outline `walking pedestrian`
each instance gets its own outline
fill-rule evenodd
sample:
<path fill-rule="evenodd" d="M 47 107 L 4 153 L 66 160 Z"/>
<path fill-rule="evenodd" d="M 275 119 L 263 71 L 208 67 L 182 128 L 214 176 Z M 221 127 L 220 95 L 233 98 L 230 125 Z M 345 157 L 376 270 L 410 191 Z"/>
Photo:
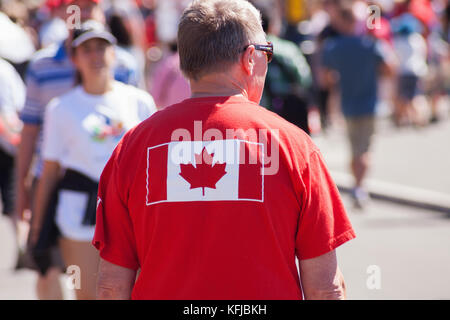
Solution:
<path fill-rule="evenodd" d="M 363 183 L 370 165 L 370 148 L 373 136 L 375 132 L 377 93 L 379 74 L 392 75 L 392 62 L 387 53 L 387 49 L 370 37 L 355 34 L 355 18 L 351 8 L 341 7 L 340 17 L 344 23 L 339 24 L 341 36 L 325 41 L 322 57 L 323 74 L 322 79 L 335 79 L 334 72 L 338 73 L 342 112 L 346 121 L 348 137 L 351 145 L 351 168 L 355 182 L 352 193 L 355 206 L 360 209 L 366 204 L 369 197 L 368 193 L 365 189 Z M 333 81 L 328 80 L 329 84 Z"/>
<path fill-rule="evenodd" d="M 395 108 L 394 119 L 395 123 L 399 126 L 412 124 L 420 126 L 424 125 L 426 121 L 417 108 L 414 102 L 417 96 L 421 93 L 423 80 L 428 73 L 427 54 L 428 49 L 426 40 L 419 31 L 423 28 L 416 18 L 409 14 L 403 14 L 392 21 L 394 36 L 393 41 L 395 52 L 398 56 L 399 68 L 397 83 L 397 94 Z"/>
<path fill-rule="evenodd" d="M 281 38 L 277 36 L 273 17 L 271 12 L 267 6 L 257 5 L 262 15 L 263 29 L 267 34 L 267 38 L 278 50 L 275 51 L 271 62 L 268 69 L 261 105 L 262 105 L 277 113 L 285 119 L 303 129 L 306 133 L 310 134 L 308 119 L 308 112 L 311 101 L 312 78 L 311 69 L 299 47 L 293 42 Z"/>
<path fill-rule="evenodd" d="M 95 21 L 87 21 L 75 32 L 72 44 L 72 59 L 79 74 L 80 84 L 65 94 L 51 101 L 46 111 L 44 126 L 44 136 L 42 153 L 44 161 L 43 170 L 37 189 L 30 234 L 34 252 L 46 251 L 50 240 L 58 239 L 64 262 L 66 266 L 76 265 L 81 269 L 81 286 L 76 292 L 78 299 L 95 299 L 95 279 L 98 263 L 98 254 L 90 243 L 94 235 L 95 217 L 98 182 L 101 172 L 117 143 L 125 132 L 157 110 L 153 100 L 149 94 L 132 86 L 115 81 L 111 72 L 115 61 L 114 50 L 115 38 L 105 30 L 103 24 Z"/>
<path fill-rule="evenodd" d="M 70 45 L 74 29 L 70 29 L 68 38 L 63 42 L 57 45 L 52 45 L 37 52 L 29 64 L 26 74 L 26 98 L 25 105 L 21 112 L 20 117 L 24 125 L 21 134 L 21 142 L 17 148 L 16 161 L 16 195 L 15 208 L 18 218 L 23 217 L 25 212 L 31 208 L 31 200 L 36 185 L 42 171 L 42 159 L 40 155 L 42 140 L 42 127 L 45 110 L 50 100 L 67 92 L 74 87 L 76 71 L 70 56 Z M 37 295 L 39 299 L 62 299 L 62 292 L 59 281 L 62 266 L 59 252 L 51 249 L 36 265 L 41 265 L 37 283 Z M 128 84 L 136 85 L 138 82 L 136 78 L 136 64 L 132 56 L 116 47 L 116 61 L 114 69 L 114 75 L 115 79 Z M 79 9 L 81 22 L 92 19 L 102 22 L 105 20 L 100 0 L 64 0 L 65 5 L 76 5 Z"/>

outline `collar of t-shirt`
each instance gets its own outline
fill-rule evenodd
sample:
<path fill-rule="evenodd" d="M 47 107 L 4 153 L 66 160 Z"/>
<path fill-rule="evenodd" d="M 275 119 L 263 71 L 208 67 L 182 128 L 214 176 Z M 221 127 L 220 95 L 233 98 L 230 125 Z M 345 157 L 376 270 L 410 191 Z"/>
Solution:
<path fill-rule="evenodd" d="M 189 98 L 183 101 L 184 104 L 186 102 L 190 104 L 192 103 L 195 104 L 213 104 L 219 106 L 224 104 L 247 103 L 258 105 L 258 104 L 248 99 L 241 94 L 237 94 L 239 95 L 229 96 L 217 96 L 197 97 Z"/>
<path fill-rule="evenodd" d="M 103 94 L 91 94 L 86 91 L 82 85 L 78 85 L 76 88 L 77 92 L 77 95 L 81 97 L 83 99 L 91 102 L 92 103 L 96 103 L 109 100 L 112 97 L 116 95 L 118 90 L 120 90 L 120 86 L 121 86 L 117 81 L 113 81 L 112 88 Z"/>

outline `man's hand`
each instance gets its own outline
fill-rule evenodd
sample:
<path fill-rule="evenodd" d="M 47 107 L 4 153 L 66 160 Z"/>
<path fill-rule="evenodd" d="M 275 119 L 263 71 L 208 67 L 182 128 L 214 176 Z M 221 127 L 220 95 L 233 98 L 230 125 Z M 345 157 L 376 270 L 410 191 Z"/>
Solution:
<path fill-rule="evenodd" d="M 303 260 L 299 261 L 300 274 L 301 282 L 305 299 L 310 300 L 341 300 L 346 299 L 346 290 L 343 276 L 337 264 L 337 260 L 335 250 L 315 258 Z"/>

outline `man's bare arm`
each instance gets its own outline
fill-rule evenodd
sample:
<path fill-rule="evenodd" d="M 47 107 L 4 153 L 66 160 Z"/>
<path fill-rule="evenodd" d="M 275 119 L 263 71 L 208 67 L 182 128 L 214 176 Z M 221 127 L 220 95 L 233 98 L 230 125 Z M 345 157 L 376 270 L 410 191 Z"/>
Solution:
<path fill-rule="evenodd" d="M 346 299 L 346 290 L 343 276 L 338 267 L 335 249 L 333 251 L 312 259 L 300 260 L 299 265 L 301 281 L 304 295 L 306 300 L 335 300 Z"/>
<path fill-rule="evenodd" d="M 97 283 L 97 300 L 127 300 L 131 298 L 131 294 L 136 278 L 136 271 L 113 264 L 101 258 L 100 259 Z"/>

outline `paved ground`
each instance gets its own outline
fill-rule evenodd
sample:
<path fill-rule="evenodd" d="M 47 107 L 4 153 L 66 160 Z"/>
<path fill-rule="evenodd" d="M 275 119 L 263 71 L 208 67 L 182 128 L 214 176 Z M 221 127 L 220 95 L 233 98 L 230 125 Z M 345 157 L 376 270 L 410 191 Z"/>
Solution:
<path fill-rule="evenodd" d="M 351 208 L 351 202 L 348 195 L 343 195 L 358 237 L 338 250 L 342 267 L 349 289 L 348 296 L 352 299 L 450 299 L 450 216 L 426 210 L 379 201 L 373 203 L 364 214 L 359 214 Z M 450 131 L 450 120 L 423 128 L 395 128 L 387 118 L 379 118 L 378 123 L 378 130 L 374 139 L 371 170 L 367 178 L 374 182 L 381 182 L 383 186 L 392 186 L 410 193 L 419 198 L 427 192 L 450 200 L 450 149 L 449 145 Z M 313 138 L 323 153 L 328 166 L 336 178 L 349 173 L 349 151 L 344 127 L 336 127 Z M 369 290 L 366 283 L 370 275 L 367 269 L 372 265 L 378 266 L 381 273 L 381 290 Z"/>
<path fill-rule="evenodd" d="M 338 258 L 348 286 L 348 299 L 450 299 L 450 221 L 449 216 L 434 212 L 402 206 L 380 201 L 373 202 L 369 208 L 363 213 L 353 210 L 347 195 L 343 196 L 357 235 L 355 239 L 338 248 Z M 381 289 L 368 289 L 367 282 L 372 283 L 370 276 L 376 273 L 368 268 L 373 265 L 377 266 L 381 274 Z"/>
<path fill-rule="evenodd" d="M 34 271 L 26 269 L 22 269 L 18 271 L 13 270 L 17 259 L 16 244 L 14 240 L 14 235 L 12 226 L 10 220 L 0 215 L 0 300 L 33 300 L 37 299 L 35 291 L 35 286 L 37 275 Z M 74 293 L 67 288 L 66 283 L 68 281 L 68 277 L 62 275 L 60 279 L 64 294 L 65 299 L 74 299 Z"/>

